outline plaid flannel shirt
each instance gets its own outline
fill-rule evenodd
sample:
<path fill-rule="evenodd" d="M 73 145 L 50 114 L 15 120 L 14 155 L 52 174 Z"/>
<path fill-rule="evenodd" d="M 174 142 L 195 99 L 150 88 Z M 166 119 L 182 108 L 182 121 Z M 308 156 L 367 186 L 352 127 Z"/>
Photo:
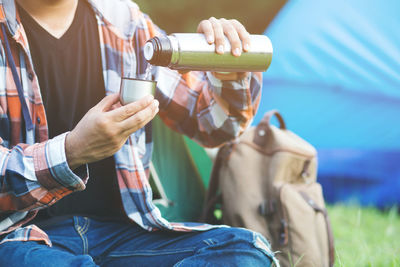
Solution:
<path fill-rule="evenodd" d="M 1 242 L 34 240 L 44 242 L 51 246 L 51 242 L 45 232 L 34 225 L 26 225 L 40 209 L 46 208 L 65 196 L 75 191 L 84 190 L 88 177 L 88 173 L 76 174 L 68 166 L 65 153 L 65 138 L 68 133 L 49 139 L 45 113 L 37 77 L 34 71 L 26 35 L 22 26 L 13 0 L 0 0 L 0 23 L 8 30 L 6 36 L 0 33 L 0 182 L 0 234 L 3 238 Z M 160 103 L 160 116 L 169 127 L 188 136 L 204 146 L 216 146 L 236 137 L 246 128 L 255 113 L 261 94 L 261 73 L 253 73 L 243 80 L 231 81 L 220 81 L 207 72 L 190 72 L 184 75 L 166 68 L 153 68 L 153 74 L 158 83 L 156 97 Z M 145 14 L 141 13 L 136 4 L 128 0 L 87 0 L 91 5 L 96 15 L 101 45 L 101 55 L 106 94 L 119 92 L 121 76 L 131 76 L 144 74 L 146 63 L 143 57 L 142 49 L 147 39 L 162 33 Z M 173 223 L 166 221 L 152 202 L 152 193 L 148 180 L 148 169 L 153 145 L 146 141 L 145 129 L 141 129 L 130 136 L 124 145 L 114 156 L 119 187 L 126 216 L 146 230 L 166 229 L 179 231 L 206 230 L 214 226 L 192 223 Z M 7 60 L 5 37 L 10 44 L 12 54 L 19 76 L 33 129 L 26 129 L 16 86 Z"/>

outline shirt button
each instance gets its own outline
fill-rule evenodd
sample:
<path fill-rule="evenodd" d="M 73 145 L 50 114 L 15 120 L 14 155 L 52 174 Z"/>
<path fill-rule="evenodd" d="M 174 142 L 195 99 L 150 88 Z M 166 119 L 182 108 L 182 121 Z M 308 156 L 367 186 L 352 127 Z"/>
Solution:
<path fill-rule="evenodd" d="M 32 81 L 34 77 L 35 76 L 31 73 L 29 73 L 28 76 L 28 78 Z"/>
<path fill-rule="evenodd" d="M 41 121 L 40 117 L 37 117 L 37 123 L 40 124 L 41 122 Z"/>

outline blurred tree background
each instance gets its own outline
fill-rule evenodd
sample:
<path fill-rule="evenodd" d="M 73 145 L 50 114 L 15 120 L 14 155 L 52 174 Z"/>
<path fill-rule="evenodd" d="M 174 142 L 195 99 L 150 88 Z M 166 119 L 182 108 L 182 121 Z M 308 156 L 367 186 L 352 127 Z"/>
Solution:
<path fill-rule="evenodd" d="M 157 25 L 168 33 L 181 32 L 195 32 L 198 24 L 201 20 L 206 19 L 212 16 L 219 18 L 223 17 L 227 19 L 235 18 L 241 22 L 247 29 L 251 33 L 261 34 L 287 0 L 250 0 L 246 1 L 230 0 L 134 0 L 143 12 L 148 14 Z"/>

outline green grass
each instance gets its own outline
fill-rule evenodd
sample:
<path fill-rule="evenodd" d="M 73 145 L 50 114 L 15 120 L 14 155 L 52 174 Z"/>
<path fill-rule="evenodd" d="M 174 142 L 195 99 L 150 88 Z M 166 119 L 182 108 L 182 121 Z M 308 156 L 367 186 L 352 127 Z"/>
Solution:
<path fill-rule="evenodd" d="M 371 266 L 394 267 L 400 266 L 400 216 L 396 209 L 394 208 L 386 212 L 382 212 L 372 208 L 362 208 L 355 206 L 350 206 L 337 205 L 333 206 L 329 206 L 328 209 L 332 224 L 335 238 L 335 251 L 336 255 L 335 266 L 354 266 L 358 267 Z"/>

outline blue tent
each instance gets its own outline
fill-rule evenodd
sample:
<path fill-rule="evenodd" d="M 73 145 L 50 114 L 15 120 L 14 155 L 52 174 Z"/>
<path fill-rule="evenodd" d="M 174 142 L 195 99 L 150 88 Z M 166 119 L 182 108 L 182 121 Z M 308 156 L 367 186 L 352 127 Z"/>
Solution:
<path fill-rule="evenodd" d="M 323 184 L 326 198 L 330 202 L 354 200 L 364 205 L 388 206 L 400 203 L 400 9 L 400 0 L 377 1 L 373 0 L 325 0 L 321 1 L 307 0 L 291 0 L 286 4 L 265 33 L 271 39 L 274 46 L 274 55 L 270 68 L 264 75 L 264 86 L 261 107 L 253 123 L 258 123 L 264 112 L 270 109 L 279 109 L 285 118 L 289 128 L 316 146 L 319 152 L 319 181 Z"/>

